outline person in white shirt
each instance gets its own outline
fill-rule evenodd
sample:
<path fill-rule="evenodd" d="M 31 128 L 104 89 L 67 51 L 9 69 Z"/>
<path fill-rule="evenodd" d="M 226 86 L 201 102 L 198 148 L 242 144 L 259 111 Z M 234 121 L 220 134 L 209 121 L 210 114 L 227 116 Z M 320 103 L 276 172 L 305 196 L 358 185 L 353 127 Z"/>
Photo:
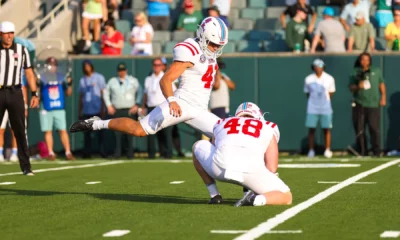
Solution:
<path fill-rule="evenodd" d="M 237 109 L 234 117 L 227 118 L 218 120 L 213 127 L 213 141 L 200 140 L 193 145 L 193 163 L 195 168 L 205 184 L 209 192 L 211 199 L 208 204 L 222 204 L 222 197 L 218 190 L 215 180 L 226 182 L 243 186 L 251 190 L 240 200 L 235 205 L 236 207 L 245 206 L 257 206 L 270 205 L 291 204 L 292 200 L 292 195 L 288 186 L 274 173 L 277 167 L 279 150 L 278 151 L 279 134 L 277 125 L 265 120 L 260 109 L 256 104 L 249 102 L 243 102 Z"/>
<path fill-rule="evenodd" d="M 305 78 L 304 91 L 306 93 L 308 100 L 307 109 L 306 126 L 309 130 L 308 138 L 309 142 L 309 148 L 308 157 L 315 157 L 314 144 L 314 140 L 315 130 L 319 121 L 321 126 L 324 131 L 325 139 L 325 148 L 324 156 L 328 158 L 332 158 L 332 151 L 330 150 L 331 140 L 332 116 L 333 112 L 331 104 L 331 98 L 335 90 L 335 81 L 333 77 L 324 71 L 325 65 L 321 59 L 315 59 L 312 65 L 312 68 L 314 72 Z"/>
<path fill-rule="evenodd" d="M 154 35 L 154 31 L 152 26 L 148 21 L 146 14 L 144 12 L 140 12 L 136 15 L 135 20 L 136 26 L 132 29 L 130 42 L 132 46 L 132 50 L 131 55 L 145 55 L 149 56 L 153 55 L 152 40 Z"/>
<path fill-rule="evenodd" d="M 224 118 L 228 116 L 229 112 L 230 100 L 229 91 L 235 89 L 235 84 L 225 73 L 221 72 L 221 69 L 224 69 L 226 66 L 224 62 L 219 57 L 218 62 L 219 69 L 216 74 L 216 78 L 219 78 L 220 80 L 216 80 L 216 84 L 214 84 L 213 89 L 211 93 L 210 100 L 210 108 L 212 113 L 221 118 Z"/>
<path fill-rule="evenodd" d="M 163 67 L 164 69 L 164 64 L 161 58 L 155 58 L 152 62 L 152 74 L 145 78 L 144 86 L 143 105 L 142 109 L 147 108 L 147 112 L 151 112 L 155 108 L 165 101 L 165 98 L 161 90 L 160 85 L 160 81 L 164 74 Z M 172 158 L 172 127 L 167 127 L 157 132 L 155 135 L 149 135 L 148 138 L 148 150 L 149 158 L 155 158 L 156 149 L 155 146 L 155 136 L 156 134 L 158 141 L 160 156 L 168 159 Z M 176 89 L 175 85 L 173 85 L 173 91 L 177 90 Z"/>
<path fill-rule="evenodd" d="M 223 20 L 227 27 L 229 27 L 228 19 L 232 2 L 232 0 L 210 0 L 209 5 L 210 6 L 217 6 L 218 9 L 220 14 L 219 18 Z"/>

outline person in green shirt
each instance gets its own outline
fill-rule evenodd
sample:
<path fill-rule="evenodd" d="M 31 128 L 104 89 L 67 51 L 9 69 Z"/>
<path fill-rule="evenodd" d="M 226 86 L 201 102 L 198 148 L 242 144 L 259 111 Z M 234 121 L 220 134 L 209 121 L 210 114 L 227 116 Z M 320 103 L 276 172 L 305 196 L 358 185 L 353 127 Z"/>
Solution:
<path fill-rule="evenodd" d="M 356 134 L 357 145 L 360 155 L 368 155 L 365 131 L 366 124 L 368 124 L 369 131 L 371 138 L 371 143 L 375 156 L 381 156 L 380 135 L 380 107 L 384 107 L 386 104 L 386 89 L 381 70 L 378 68 L 371 66 L 371 54 L 363 52 L 357 59 L 354 70 L 350 77 L 349 87 L 353 95 L 353 101 L 352 105 L 353 109 L 352 113 L 353 117 L 353 123 Z"/>
<path fill-rule="evenodd" d="M 307 9 L 299 8 L 298 7 L 296 14 L 291 21 L 289 21 L 286 27 L 286 43 L 290 50 L 300 50 L 300 51 L 304 50 L 304 41 L 306 37 L 307 31 L 307 25 L 305 21 L 307 17 Z"/>
<path fill-rule="evenodd" d="M 348 43 L 348 52 L 357 51 L 369 51 L 367 50 L 374 51 L 375 49 L 375 30 L 372 24 L 367 22 L 366 23 L 365 15 L 363 11 L 359 11 L 356 15 L 356 21 L 354 25 L 352 26 L 349 34 Z"/>
<path fill-rule="evenodd" d="M 200 11 L 196 11 L 192 2 L 190 1 L 185 1 L 184 8 L 184 13 L 181 13 L 179 17 L 177 26 L 177 30 L 184 30 L 190 32 L 194 32 L 197 30 L 198 26 L 203 19 L 203 15 Z"/>

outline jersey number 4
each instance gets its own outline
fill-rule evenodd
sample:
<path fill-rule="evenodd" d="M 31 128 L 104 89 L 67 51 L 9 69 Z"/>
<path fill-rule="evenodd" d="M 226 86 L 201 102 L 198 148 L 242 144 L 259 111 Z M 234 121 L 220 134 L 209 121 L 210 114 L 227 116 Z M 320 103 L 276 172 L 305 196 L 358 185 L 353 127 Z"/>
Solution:
<path fill-rule="evenodd" d="M 214 68 L 212 64 L 211 64 L 207 66 L 209 67 L 208 68 L 206 72 L 202 77 L 202 81 L 205 82 L 204 88 L 208 88 L 207 89 L 211 88 L 211 84 L 213 81 L 214 70 L 217 71 L 218 69 L 218 64 L 215 64 Z"/>
<path fill-rule="evenodd" d="M 257 138 L 260 136 L 260 132 L 263 126 L 263 122 L 255 119 L 246 119 L 243 125 L 239 124 L 239 119 L 237 118 L 232 118 L 227 122 L 225 123 L 224 128 L 228 128 L 229 129 L 227 133 L 228 134 L 237 134 L 241 132 L 246 135 L 249 135 L 253 137 Z M 238 128 L 241 127 L 241 129 Z"/>

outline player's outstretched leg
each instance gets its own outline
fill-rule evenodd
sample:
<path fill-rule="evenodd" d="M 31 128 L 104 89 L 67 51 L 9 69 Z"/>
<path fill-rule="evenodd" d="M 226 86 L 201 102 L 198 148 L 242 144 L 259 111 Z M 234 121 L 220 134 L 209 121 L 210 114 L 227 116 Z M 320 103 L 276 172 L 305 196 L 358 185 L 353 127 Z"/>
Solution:
<path fill-rule="evenodd" d="M 196 170 L 202 179 L 206 186 L 209 192 L 211 198 L 209 202 L 207 203 L 212 204 L 221 204 L 222 202 L 222 197 L 219 192 L 215 181 L 204 169 L 200 162 L 199 161 L 196 156 L 196 154 L 200 155 L 200 157 L 204 157 L 202 156 L 208 154 L 203 154 L 206 152 L 201 152 L 201 149 L 199 152 L 199 143 L 203 143 L 206 142 L 210 144 L 212 144 L 204 140 L 202 140 L 197 142 L 193 145 L 192 154 L 193 152 L 193 163 Z"/>
<path fill-rule="evenodd" d="M 107 120 L 102 120 L 97 116 L 84 120 L 80 120 L 72 124 L 70 128 L 70 133 L 78 132 L 82 132 L 91 131 L 95 130 L 108 129 L 121 132 L 135 136 L 141 137 L 147 135 L 140 123 L 130 118 L 118 118 Z"/>

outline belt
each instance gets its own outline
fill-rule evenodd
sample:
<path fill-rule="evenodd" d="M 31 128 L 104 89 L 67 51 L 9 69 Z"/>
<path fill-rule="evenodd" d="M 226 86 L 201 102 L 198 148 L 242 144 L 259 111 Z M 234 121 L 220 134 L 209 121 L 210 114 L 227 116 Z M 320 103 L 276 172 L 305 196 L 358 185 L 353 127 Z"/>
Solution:
<path fill-rule="evenodd" d="M 21 88 L 21 84 L 17 84 L 19 85 L 9 86 L 0 85 L 0 90 L 5 90 L 9 89 L 10 90 L 19 89 Z"/>

